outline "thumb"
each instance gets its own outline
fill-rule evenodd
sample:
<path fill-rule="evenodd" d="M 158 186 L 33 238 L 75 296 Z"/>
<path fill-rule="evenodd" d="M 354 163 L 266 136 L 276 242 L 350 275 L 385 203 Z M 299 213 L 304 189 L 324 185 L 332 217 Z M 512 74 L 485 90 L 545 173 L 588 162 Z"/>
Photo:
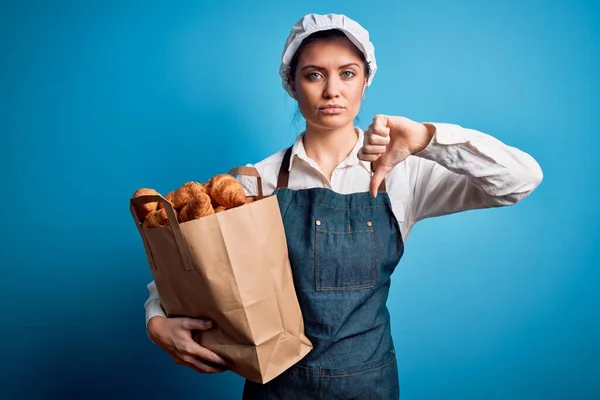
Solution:
<path fill-rule="evenodd" d="M 211 328 L 212 326 L 212 321 L 204 319 L 184 318 L 182 322 L 182 327 L 187 330 L 207 330 Z"/>
<path fill-rule="evenodd" d="M 371 178 L 370 187 L 370 192 L 374 199 L 377 195 L 377 192 L 380 185 L 392 168 L 385 165 L 381 165 L 379 161 L 376 165 L 374 174 Z"/>

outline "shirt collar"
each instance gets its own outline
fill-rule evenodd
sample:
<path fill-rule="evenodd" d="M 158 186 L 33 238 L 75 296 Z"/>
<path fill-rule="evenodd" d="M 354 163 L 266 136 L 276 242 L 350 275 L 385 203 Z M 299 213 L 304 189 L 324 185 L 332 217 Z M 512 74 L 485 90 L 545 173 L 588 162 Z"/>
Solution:
<path fill-rule="evenodd" d="M 364 131 L 358 127 L 353 128 L 357 134 L 357 140 L 355 145 L 349 155 L 343 162 L 344 166 L 352 166 L 360 163 L 367 171 L 371 172 L 371 167 L 370 162 L 358 159 L 358 152 L 363 145 L 364 137 Z M 305 134 L 304 130 L 296 139 L 292 147 L 288 172 L 291 170 L 295 159 L 298 158 L 310 164 L 310 160 L 306 153 L 303 143 L 303 139 Z"/>

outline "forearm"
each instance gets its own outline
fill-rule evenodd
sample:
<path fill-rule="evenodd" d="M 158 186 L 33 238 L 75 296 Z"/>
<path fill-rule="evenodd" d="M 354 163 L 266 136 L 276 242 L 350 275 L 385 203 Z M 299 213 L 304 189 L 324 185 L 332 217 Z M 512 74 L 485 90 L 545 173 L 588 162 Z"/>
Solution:
<path fill-rule="evenodd" d="M 541 182 L 543 175 L 539 164 L 528 154 L 516 148 L 507 145 L 495 138 L 484 133 L 456 125 L 454 124 L 425 124 L 436 131 L 426 149 L 414 155 L 413 160 L 408 167 L 413 169 L 409 175 L 414 189 L 415 215 L 416 220 L 434 215 L 438 215 L 476 208 L 513 205 L 531 193 Z"/>

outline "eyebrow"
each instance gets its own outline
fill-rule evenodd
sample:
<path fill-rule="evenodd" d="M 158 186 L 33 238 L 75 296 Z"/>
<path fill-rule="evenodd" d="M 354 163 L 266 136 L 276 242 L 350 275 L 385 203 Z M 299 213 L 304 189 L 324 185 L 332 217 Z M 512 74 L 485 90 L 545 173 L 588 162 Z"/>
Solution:
<path fill-rule="evenodd" d="M 339 69 L 343 69 L 352 66 L 360 67 L 359 64 L 353 62 L 351 63 L 350 63 L 340 66 Z M 315 65 L 305 65 L 301 70 L 312 68 L 323 70 L 325 68 Z"/>

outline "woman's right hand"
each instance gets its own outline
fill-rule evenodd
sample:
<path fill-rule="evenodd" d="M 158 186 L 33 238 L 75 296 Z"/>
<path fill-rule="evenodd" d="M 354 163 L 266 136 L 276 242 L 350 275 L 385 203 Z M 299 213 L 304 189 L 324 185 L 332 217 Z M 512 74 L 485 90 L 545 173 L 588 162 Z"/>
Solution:
<path fill-rule="evenodd" d="M 210 329 L 213 325 L 209 320 L 186 318 L 168 318 L 160 316 L 155 316 L 148 322 L 148 334 L 151 340 L 174 358 L 174 363 L 186 366 L 200 373 L 217 373 L 227 371 L 227 365 L 225 360 L 215 353 L 200 345 L 192 339 L 192 331 L 198 330 L 203 331 Z"/>

